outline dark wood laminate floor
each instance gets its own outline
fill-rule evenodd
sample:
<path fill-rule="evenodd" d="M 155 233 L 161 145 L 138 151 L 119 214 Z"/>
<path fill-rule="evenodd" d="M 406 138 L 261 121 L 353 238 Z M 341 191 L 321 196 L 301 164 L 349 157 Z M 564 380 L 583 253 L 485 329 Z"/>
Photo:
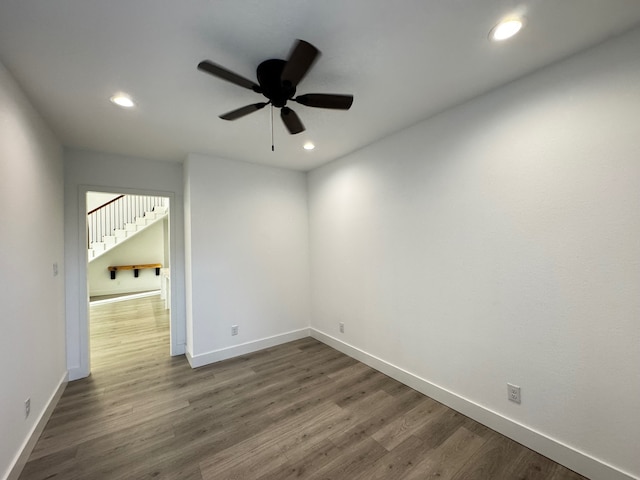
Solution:
<path fill-rule="evenodd" d="M 304 339 L 192 371 L 184 357 L 168 357 L 168 316 L 158 296 L 91 307 L 92 329 L 92 376 L 69 384 L 35 448 L 21 476 L 21 480 L 66 479 L 166 479 L 187 480 L 322 479 L 337 480 L 382 479 L 525 480 L 575 480 L 584 478 L 429 398 L 311 338 Z"/>

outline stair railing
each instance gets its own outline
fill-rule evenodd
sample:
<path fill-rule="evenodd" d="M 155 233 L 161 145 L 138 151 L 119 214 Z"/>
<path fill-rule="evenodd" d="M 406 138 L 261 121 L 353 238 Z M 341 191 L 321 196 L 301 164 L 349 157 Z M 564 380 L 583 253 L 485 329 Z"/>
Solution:
<path fill-rule="evenodd" d="M 87 217 L 88 232 L 87 233 L 87 248 L 91 248 L 91 243 L 96 242 L 102 242 L 104 235 L 114 235 L 115 229 L 124 229 L 127 223 L 135 223 L 137 217 L 143 217 L 146 211 L 152 211 L 157 206 L 164 206 L 164 197 L 147 196 L 137 195 L 121 195 L 88 212 Z"/>

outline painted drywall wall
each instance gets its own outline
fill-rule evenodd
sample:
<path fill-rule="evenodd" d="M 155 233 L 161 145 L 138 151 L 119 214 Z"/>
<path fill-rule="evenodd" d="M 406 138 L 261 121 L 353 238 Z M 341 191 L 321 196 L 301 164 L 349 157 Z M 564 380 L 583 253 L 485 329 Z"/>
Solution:
<path fill-rule="evenodd" d="M 113 200 L 121 195 L 117 193 L 99 192 L 88 192 L 86 200 L 86 205 L 87 213 Z"/>
<path fill-rule="evenodd" d="M 287 333 L 304 331 L 302 336 L 308 335 L 309 315 L 308 227 L 306 195 L 306 179 L 304 173 L 190 154 L 185 164 L 186 217 L 186 248 L 189 267 L 187 285 L 188 324 L 192 330 L 192 344 L 187 348 L 193 365 L 199 365 L 219 359 L 222 351 L 231 352 L 239 345 L 263 345 L 262 340 L 269 338 L 288 338 Z M 231 325 L 239 325 L 239 335 L 231 336 Z"/>
<path fill-rule="evenodd" d="M 182 164 L 178 162 L 162 162 L 80 150 L 68 149 L 64 151 L 65 167 L 65 253 L 66 275 L 65 282 L 67 330 L 67 362 L 70 380 L 81 378 L 90 374 L 88 332 L 88 297 L 86 263 L 87 259 L 85 222 L 86 218 L 86 192 L 91 191 L 115 192 L 164 196 L 170 198 L 170 216 L 171 314 L 171 353 L 176 354 L 184 353 L 185 338 L 183 196 Z"/>
<path fill-rule="evenodd" d="M 0 478 L 5 478 L 52 396 L 66 377 L 64 312 L 63 165 L 61 146 L 5 68 L 0 63 L 0 205 L 0 223 L 2 230 L 0 241 L 0 302 L 2 308 L 2 347 L 0 353 L 0 429 Z M 24 401 L 31 398 L 31 414 L 25 419 Z M 52 272 L 55 263 L 58 269 L 57 276 Z"/>
<path fill-rule="evenodd" d="M 595 459 L 640 478 L 640 176 L 639 114 L 640 110 L 640 34 L 638 30 L 446 112 L 310 173 L 309 188 L 312 289 L 312 328 L 373 356 Z M 507 401 L 507 381 L 522 387 L 522 405 Z M 345 322 L 345 334 L 339 333 L 338 322 Z M 591 478 L 615 478 L 594 474 Z"/>
<path fill-rule="evenodd" d="M 139 276 L 135 277 L 133 271 L 116 272 L 116 278 L 112 280 L 107 267 L 121 265 L 162 264 L 164 267 L 165 225 L 169 223 L 166 217 L 148 226 L 134 236 L 117 245 L 88 264 L 89 296 L 93 296 L 140 292 L 152 290 L 160 290 L 160 276 L 156 276 L 155 269 L 139 269 Z"/>

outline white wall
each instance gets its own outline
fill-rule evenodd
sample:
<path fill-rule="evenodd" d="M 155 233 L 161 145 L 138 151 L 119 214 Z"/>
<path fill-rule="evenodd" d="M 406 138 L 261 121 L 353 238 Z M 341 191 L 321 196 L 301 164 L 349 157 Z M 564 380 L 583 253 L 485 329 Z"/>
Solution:
<path fill-rule="evenodd" d="M 165 243 L 164 238 L 165 226 L 168 222 L 166 217 L 148 226 L 143 230 L 91 261 L 88 265 L 89 295 L 93 296 L 140 292 L 152 290 L 160 290 L 160 282 L 161 276 L 156 276 L 155 269 L 139 269 L 139 276 L 135 278 L 133 270 L 128 271 L 116 272 L 116 278 L 112 280 L 108 267 L 120 265 L 153 264 L 157 263 L 168 266 L 164 261 L 165 255 Z"/>
<path fill-rule="evenodd" d="M 118 193 L 98 192 L 88 192 L 86 200 L 86 206 L 87 212 L 89 212 L 97 208 L 98 208 L 114 199 L 122 195 Z"/>
<path fill-rule="evenodd" d="M 550 452 L 595 478 L 630 478 L 601 467 L 605 463 L 640 478 L 640 122 L 640 30 L 632 33 L 462 105 L 310 173 L 309 177 L 313 326 L 323 338 L 333 338 L 397 368 L 442 398 L 462 397 L 458 403 L 470 412 L 484 410 L 497 426 L 501 415 L 526 428 L 513 430 L 525 440 L 532 429 Z M 522 386 L 522 405 L 507 402 L 506 382 Z M 563 453 L 563 444 L 583 453 L 584 457 Z M 338 332 L 338 322 L 345 322 L 345 334 Z"/>
<path fill-rule="evenodd" d="M 183 212 L 183 193 L 182 164 L 178 162 L 164 162 L 70 149 L 65 151 L 65 261 L 67 274 L 65 279 L 67 331 L 67 362 L 70 380 L 80 378 L 90 373 L 88 341 L 88 299 L 86 262 L 87 258 L 85 221 L 86 217 L 86 192 L 91 191 L 116 192 L 170 197 L 171 303 L 171 350 L 173 354 L 184 353 L 185 337 Z"/>
<path fill-rule="evenodd" d="M 0 235 L 0 292 L 2 345 L 0 356 L 0 478 L 5 478 L 52 396 L 66 378 L 64 314 L 63 168 L 61 147 L 5 68 L 0 63 L 0 206 L 0 223 L 2 231 Z M 31 397 L 31 414 L 26 420 L 24 402 Z M 58 276 L 53 275 L 53 263 L 58 264 Z"/>
<path fill-rule="evenodd" d="M 186 349 L 192 365 L 197 366 L 292 338 L 308 335 L 309 313 L 308 228 L 306 196 L 306 179 L 303 173 L 191 154 L 185 163 L 186 254 L 188 261 L 187 298 L 187 315 L 193 341 Z M 231 336 L 231 325 L 239 325 L 239 335 Z"/>

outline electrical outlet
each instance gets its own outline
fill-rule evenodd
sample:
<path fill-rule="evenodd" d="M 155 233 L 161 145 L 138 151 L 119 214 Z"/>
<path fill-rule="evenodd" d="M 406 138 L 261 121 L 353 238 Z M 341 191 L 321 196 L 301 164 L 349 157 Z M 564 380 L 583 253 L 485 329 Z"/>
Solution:
<path fill-rule="evenodd" d="M 24 403 L 25 409 L 25 419 L 29 417 L 30 413 L 30 398 L 27 398 Z"/>
<path fill-rule="evenodd" d="M 55 262 L 53 264 L 53 275 L 54 277 L 58 275 L 58 264 L 59 263 Z"/>
<path fill-rule="evenodd" d="M 344 333 L 344 322 L 339 322 L 339 327 L 340 333 Z"/>
<path fill-rule="evenodd" d="M 507 383 L 508 391 L 508 400 L 520 404 L 521 402 L 521 388 L 518 386 L 511 384 Z"/>
<path fill-rule="evenodd" d="M 238 325 L 232 325 L 231 330 L 231 335 L 233 336 L 238 335 Z"/>

